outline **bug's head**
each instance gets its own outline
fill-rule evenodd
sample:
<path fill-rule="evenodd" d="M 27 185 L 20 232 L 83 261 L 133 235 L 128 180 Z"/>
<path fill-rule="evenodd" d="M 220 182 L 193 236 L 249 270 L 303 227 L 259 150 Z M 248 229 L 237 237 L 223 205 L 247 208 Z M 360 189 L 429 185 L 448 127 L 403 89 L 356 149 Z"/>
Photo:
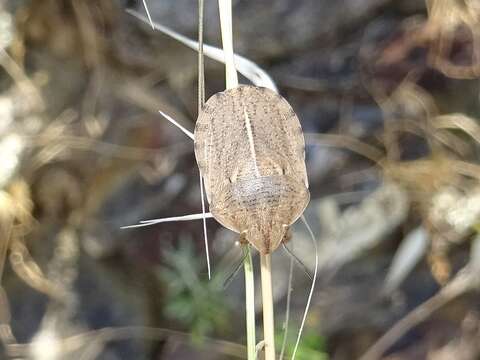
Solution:
<path fill-rule="evenodd" d="M 260 217 L 249 223 L 247 229 L 243 231 L 244 234 L 248 242 L 254 246 L 261 254 L 267 254 L 273 252 L 281 243 L 285 237 L 288 230 L 288 225 L 275 220 Z"/>

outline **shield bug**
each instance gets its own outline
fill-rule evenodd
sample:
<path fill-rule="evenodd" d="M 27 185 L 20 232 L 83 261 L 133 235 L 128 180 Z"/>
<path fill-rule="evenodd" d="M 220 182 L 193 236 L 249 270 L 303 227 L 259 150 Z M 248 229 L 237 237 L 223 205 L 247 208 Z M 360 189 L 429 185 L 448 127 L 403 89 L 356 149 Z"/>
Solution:
<path fill-rule="evenodd" d="M 241 234 L 241 238 L 249 242 L 262 254 L 269 254 L 278 247 L 286 235 L 289 226 L 301 216 L 309 201 L 308 183 L 305 162 L 305 142 L 298 117 L 285 99 L 270 89 L 247 85 L 240 86 L 217 93 L 208 100 L 199 115 L 194 132 L 195 155 L 205 186 L 207 198 L 213 217 L 227 228 Z"/>

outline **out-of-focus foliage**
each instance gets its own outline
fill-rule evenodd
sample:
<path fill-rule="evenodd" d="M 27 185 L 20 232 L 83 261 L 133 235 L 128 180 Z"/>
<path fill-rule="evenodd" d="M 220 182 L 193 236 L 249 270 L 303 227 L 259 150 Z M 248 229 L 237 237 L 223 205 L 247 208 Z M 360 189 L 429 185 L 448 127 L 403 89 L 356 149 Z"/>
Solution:
<path fill-rule="evenodd" d="M 312 329 L 307 329 L 303 335 L 303 339 L 297 351 L 296 359 L 301 360 L 328 360 L 330 359 L 326 351 L 326 345 L 325 338 L 320 335 L 316 332 L 311 330 Z M 284 359 L 290 359 L 294 348 L 292 343 L 285 347 Z M 283 331 L 277 333 L 276 338 L 276 345 L 278 349 L 281 349 L 282 342 L 283 336 Z M 292 327 L 288 332 L 294 332 L 297 330 Z"/>
<path fill-rule="evenodd" d="M 184 240 L 179 243 L 177 250 L 166 245 L 164 249 L 165 265 L 158 269 L 157 274 L 164 283 L 166 287 L 165 305 L 163 310 L 167 318 L 177 321 L 190 331 L 195 342 L 201 342 L 202 338 L 215 332 L 225 333 L 231 324 L 229 315 L 231 308 L 224 297 L 224 288 L 225 274 L 217 271 L 210 280 L 201 275 L 205 269 L 205 260 L 197 254 L 191 241 Z"/>

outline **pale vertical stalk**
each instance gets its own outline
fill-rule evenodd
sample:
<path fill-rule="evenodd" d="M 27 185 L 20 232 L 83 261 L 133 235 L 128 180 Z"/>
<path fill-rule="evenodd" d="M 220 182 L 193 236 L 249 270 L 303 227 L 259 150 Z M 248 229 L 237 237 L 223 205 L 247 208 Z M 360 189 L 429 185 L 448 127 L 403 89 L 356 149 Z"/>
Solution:
<path fill-rule="evenodd" d="M 246 313 L 247 335 L 247 348 L 248 360 L 255 360 L 256 356 L 256 335 L 255 314 L 254 279 L 253 264 L 250 247 L 247 243 L 244 247 L 245 256 L 244 265 L 245 282 L 246 296 Z"/>
<path fill-rule="evenodd" d="M 226 68 L 226 88 L 230 89 L 238 86 L 238 78 L 234 60 L 232 26 L 232 4 L 231 0 L 218 0 L 222 38 L 222 43 L 224 52 Z M 255 308 L 254 295 L 255 291 L 254 282 L 253 264 L 249 244 L 244 247 L 246 254 L 244 262 L 245 283 L 246 295 L 246 308 L 247 348 L 248 360 L 256 360 L 256 341 Z"/>
<path fill-rule="evenodd" d="M 222 44 L 224 52 L 226 68 L 226 88 L 230 89 L 238 86 L 238 79 L 237 72 L 235 67 L 234 58 L 233 46 L 232 25 L 232 0 L 218 0 L 219 7 L 222 39 Z"/>
<path fill-rule="evenodd" d="M 205 86 L 204 51 L 203 35 L 204 29 L 204 0 L 199 0 L 198 3 L 199 10 L 198 11 L 199 14 L 198 19 L 198 116 L 203 109 L 205 102 Z"/>
<path fill-rule="evenodd" d="M 261 263 L 261 275 L 262 293 L 263 315 L 263 321 L 264 339 L 265 345 L 264 349 L 265 353 L 265 360 L 275 360 L 274 326 L 273 296 L 272 288 L 271 263 L 271 254 L 260 255 Z"/>
<path fill-rule="evenodd" d="M 205 100 L 205 86 L 204 69 L 203 46 L 203 27 L 204 5 L 204 0 L 199 0 L 198 25 L 198 45 L 199 43 L 198 52 L 198 116 L 199 116 L 204 106 Z M 208 277 L 211 281 L 211 272 L 209 251 L 207 231 L 206 222 L 206 218 L 204 215 L 203 220 L 203 227 L 204 239 L 207 263 Z M 202 214 L 206 215 L 205 214 L 205 204 L 204 191 L 203 178 L 201 173 L 199 173 L 200 185 L 201 200 L 202 206 Z"/>

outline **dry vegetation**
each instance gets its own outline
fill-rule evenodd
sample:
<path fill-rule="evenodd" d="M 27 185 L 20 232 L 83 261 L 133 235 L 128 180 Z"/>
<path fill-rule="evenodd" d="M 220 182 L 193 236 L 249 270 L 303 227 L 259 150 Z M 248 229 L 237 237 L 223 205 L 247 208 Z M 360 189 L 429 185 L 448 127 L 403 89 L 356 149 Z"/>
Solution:
<path fill-rule="evenodd" d="M 0 2 L 0 145 L 2 164 L 0 171 L 0 337 L 2 345 L 0 358 L 55 359 L 218 359 L 245 358 L 243 324 L 243 314 L 241 278 L 223 290 L 223 282 L 242 256 L 233 235 L 211 221 L 209 227 L 213 250 L 214 278 L 206 282 L 200 222 L 156 226 L 140 230 L 120 231 L 120 227 L 143 219 L 197 213 L 200 209 L 197 176 L 191 143 L 156 114 L 160 108 L 193 130 L 196 107 L 196 54 L 124 13 L 126 5 L 142 10 L 142 1 L 84 0 L 7 1 Z M 233 27 L 242 53 L 265 67 L 299 115 L 307 140 L 307 165 L 313 202 L 307 211 L 319 239 L 320 285 L 315 294 L 304 343 L 297 359 L 385 359 L 476 360 L 480 355 L 479 277 L 480 263 L 480 181 L 479 146 L 480 8 L 476 0 L 433 0 L 421 1 L 349 0 L 342 2 L 309 0 L 280 2 L 271 0 L 268 9 L 256 2 L 236 2 Z M 194 38 L 196 29 L 194 1 L 163 5 L 151 0 L 151 17 Z M 274 255 L 275 301 L 280 305 L 286 301 L 289 257 L 279 251 Z M 309 285 L 300 268 L 296 270 L 291 323 L 298 326 Z M 311 269 L 311 247 L 304 232 L 293 230 L 293 252 Z M 206 74 L 208 96 L 223 88 L 223 66 L 207 61 Z M 206 4 L 206 42 L 219 44 L 216 7 Z M 307 19 L 318 11 L 328 18 L 329 33 Z M 307 30 L 292 34 L 286 30 L 301 23 Z M 253 27 L 258 30 L 258 39 L 245 39 Z M 278 325 L 284 316 L 277 308 Z M 279 29 L 268 25 L 275 20 Z"/>

